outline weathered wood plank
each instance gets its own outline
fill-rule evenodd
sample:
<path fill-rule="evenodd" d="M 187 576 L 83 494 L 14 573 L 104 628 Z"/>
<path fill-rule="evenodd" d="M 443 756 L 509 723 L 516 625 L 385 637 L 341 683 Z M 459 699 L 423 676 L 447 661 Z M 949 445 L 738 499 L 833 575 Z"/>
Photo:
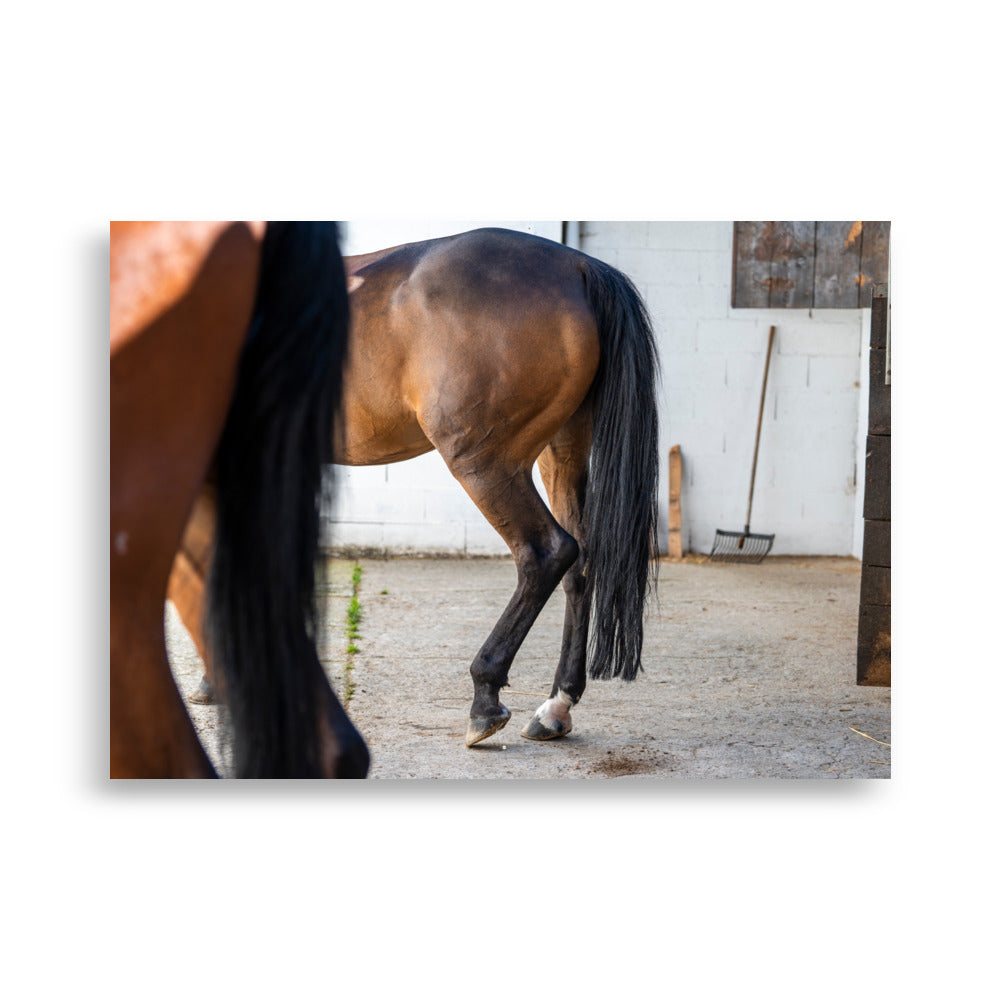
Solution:
<path fill-rule="evenodd" d="M 863 566 L 862 573 L 864 574 L 869 566 L 884 567 L 891 567 L 891 521 L 883 521 L 869 520 L 864 522 L 864 537 L 862 559 Z"/>
<path fill-rule="evenodd" d="M 734 263 L 732 287 L 732 307 L 737 308 L 767 308 L 769 296 L 770 262 L 766 257 L 758 256 L 757 249 L 764 230 L 768 223 L 763 222 L 746 221 L 734 223 Z"/>
<path fill-rule="evenodd" d="M 857 308 L 859 300 L 858 275 L 860 271 L 861 253 L 861 240 L 855 237 L 855 228 L 863 226 L 861 222 L 839 221 L 821 221 L 816 223 L 816 252 L 813 306 L 817 308 Z"/>
<path fill-rule="evenodd" d="M 857 684 L 868 686 L 891 686 L 891 608 L 887 606 L 862 605 L 859 614 L 857 663 Z"/>
<path fill-rule="evenodd" d="M 682 535 L 681 494 L 682 482 L 682 458 L 679 444 L 670 448 L 668 463 L 669 470 L 668 529 L 668 559 L 681 559 L 683 554 Z"/>
<path fill-rule="evenodd" d="M 891 568 L 867 565 L 863 569 L 861 584 L 861 590 L 860 605 L 865 606 L 891 606 Z"/>
<path fill-rule="evenodd" d="M 884 349 L 873 348 L 869 352 L 869 396 L 868 433 L 883 436 L 891 434 L 891 386 L 885 382 L 886 353 Z"/>
<path fill-rule="evenodd" d="M 887 521 L 891 519 L 891 472 L 890 467 L 891 445 L 891 436 L 868 435 L 866 441 L 866 457 L 865 490 L 863 517 L 867 520 L 880 520 Z"/>
<path fill-rule="evenodd" d="M 869 404 L 869 431 L 866 441 L 866 463 L 864 509 L 865 524 L 859 614 L 857 661 L 857 684 L 862 685 L 891 685 L 891 435 L 891 406 L 890 387 L 885 384 L 886 338 L 888 311 L 887 286 L 880 281 L 879 296 L 872 301 L 869 360 L 870 385 Z"/>
<path fill-rule="evenodd" d="M 857 308 L 871 305 L 873 285 L 888 281 L 889 259 L 889 223 L 854 221 L 746 221 L 734 223 L 732 302 L 733 308 Z"/>
<path fill-rule="evenodd" d="M 864 221 L 861 236 L 861 262 L 858 280 L 860 292 L 859 304 L 864 308 L 872 304 L 872 290 L 874 285 L 889 282 L 889 243 L 890 223 L 886 221 L 879 222 Z"/>
<path fill-rule="evenodd" d="M 782 221 L 768 223 L 759 246 L 767 255 L 771 262 L 768 305 L 772 308 L 807 308 L 812 305 L 815 252 L 815 222 Z"/>
<path fill-rule="evenodd" d="M 872 308 L 870 331 L 870 347 L 885 348 L 887 344 L 888 318 L 888 312 L 889 306 L 887 297 L 882 295 L 869 299 L 868 305 Z"/>

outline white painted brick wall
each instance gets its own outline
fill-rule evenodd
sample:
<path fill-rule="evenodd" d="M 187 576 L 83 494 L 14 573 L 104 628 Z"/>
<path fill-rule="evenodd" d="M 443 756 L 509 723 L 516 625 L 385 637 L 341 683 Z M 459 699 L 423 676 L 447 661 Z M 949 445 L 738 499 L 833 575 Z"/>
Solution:
<path fill-rule="evenodd" d="M 776 533 L 774 553 L 860 555 L 864 433 L 867 368 L 868 310 L 748 310 L 731 308 L 732 222 L 583 222 L 580 249 L 627 271 L 645 298 L 656 330 L 661 359 L 661 545 L 666 544 L 667 456 L 672 444 L 680 444 L 685 464 L 682 497 L 685 551 L 709 552 L 717 528 L 739 530 L 744 523 L 764 353 L 769 325 L 777 326 L 762 433 L 751 529 Z M 508 549 L 452 477 L 436 452 L 404 463 L 360 469 L 337 468 L 339 490 L 325 521 L 327 544 L 393 554 L 501 555 Z M 502 225 L 559 240 L 559 222 L 349 223 L 343 252 L 350 254 L 488 225 Z"/>
<path fill-rule="evenodd" d="M 670 446 L 680 444 L 684 461 L 682 501 L 684 547 L 687 551 L 709 552 L 717 529 L 738 530 L 744 525 L 768 326 L 777 326 L 766 401 L 750 529 L 775 534 L 775 554 L 860 555 L 860 523 L 858 496 L 858 432 L 862 376 L 868 375 L 860 355 L 869 312 L 860 310 L 752 310 L 731 308 L 732 222 L 583 223 L 580 249 L 626 270 L 646 297 L 661 351 L 661 465 L 664 472 L 661 494 L 661 544 L 665 545 L 667 499 L 665 477 Z"/>

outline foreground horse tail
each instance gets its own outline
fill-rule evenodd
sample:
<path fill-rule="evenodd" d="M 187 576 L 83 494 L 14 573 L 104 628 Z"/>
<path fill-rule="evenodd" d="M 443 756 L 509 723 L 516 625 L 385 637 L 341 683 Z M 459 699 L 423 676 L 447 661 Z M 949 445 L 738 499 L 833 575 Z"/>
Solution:
<path fill-rule="evenodd" d="M 327 682 L 315 648 L 316 624 L 315 588 L 319 537 L 319 507 L 323 464 L 332 461 L 332 425 L 341 390 L 341 372 L 348 332 L 347 294 L 334 223 L 271 223 L 264 236 L 255 307 L 239 366 L 234 398 L 217 452 L 217 523 L 214 560 L 208 583 L 208 633 L 214 661 L 220 668 L 234 732 L 234 771 L 241 777 L 320 775 L 319 719 L 327 707 Z"/>
<path fill-rule="evenodd" d="M 592 631 L 589 669 L 591 678 L 634 680 L 641 667 L 644 604 L 650 587 L 651 557 L 656 555 L 658 459 L 658 439 L 656 402 L 657 354 L 652 327 L 645 305 L 630 279 L 609 265 L 589 259 L 584 272 L 586 291 L 599 328 L 601 359 L 591 391 L 592 423 L 591 461 L 583 515 L 586 559 L 586 606 L 591 608 Z M 655 587 L 656 563 L 652 563 L 652 578 Z"/>

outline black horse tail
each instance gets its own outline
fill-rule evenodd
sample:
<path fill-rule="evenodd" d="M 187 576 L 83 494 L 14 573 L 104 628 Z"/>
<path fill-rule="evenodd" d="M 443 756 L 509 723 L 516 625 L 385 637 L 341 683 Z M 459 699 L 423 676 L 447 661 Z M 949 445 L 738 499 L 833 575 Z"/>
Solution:
<path fill-rule="evenodd" d="M 646 597 L 656 581 L 656 549 L 658 510 L 658 428 L 656 398 L 658 359 L 651 322 L 646 307 L 630 278 L 615 269 L 591 258 L 586 261 L 584 279 L 590 304 L 598 322 L 602 358 L 591 390 L 592 438 L 590 468 L 583 514 L 584 532 L 586 606 L 591 608 L 590 677 L 601 679 L 617 677 L 633 681 L 642 667 L 643 620 Z"/>
<path fill-rule="evenodd" d="M 254 311 L 239 364 L 236 390 L 216 456 L 217 520 L 214 559 L 208 582 L 207 629 L 214 662 L 221 670 L 225 698 L 233 727 L 233 765 L 239 777 L 307 777 L 320 775 L 319 719 L 326 714 L 330 690 L 315 647 L 317 613 L 315 604 L 323 465 L 332 460 L 333 420 L 340 399 L 342 366 L 348 335 L 348 300 L 335 223 L 269 222 L 265 233 Z"/>

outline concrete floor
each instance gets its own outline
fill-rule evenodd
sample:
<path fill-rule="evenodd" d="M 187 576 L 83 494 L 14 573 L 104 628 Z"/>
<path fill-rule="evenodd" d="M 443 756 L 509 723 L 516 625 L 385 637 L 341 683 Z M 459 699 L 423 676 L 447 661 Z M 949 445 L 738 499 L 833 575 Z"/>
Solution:
<path fill-rule="evenodd" d="M 516 573 L 511 560 L 363 560 L 359 594 L 362 616 L 355 654 L 347 655 L 346 610 L 352 591 L 350 562 L 332 560 L 327 625 L 321 652 L 335 686 L 372 752 L 371 778 L 740 778 L 888 778 L 890 773 L 890 693 L 888 688 L 859 687 L 854 683 L 860 564 L 853 559 L 769 557 L 757 566 L 714 564 L 698 558 L 660 565 L 659 598 L 647 621 L 643 674 L 634 682 L 591 682 L 581 703 L 573 709 L 573 732 L 563 739 L 542 744 L 520 738 L 519 731 L 549 692 L 559 648 L 564 603 L 560 587 L 545 607 L 514 662 L 502 699 L 513 712 L 508 727 L 478 746 L 466 749 L 463 739 L 473 690 L 467 667 L 513 591 Z M 168 644 L 182 694 L 195 689 L 201 665 L 172 608 L 167 607 Z M 189 706 L 206 748 L 225 774 L 225 742 L 215 707 Z"/>

